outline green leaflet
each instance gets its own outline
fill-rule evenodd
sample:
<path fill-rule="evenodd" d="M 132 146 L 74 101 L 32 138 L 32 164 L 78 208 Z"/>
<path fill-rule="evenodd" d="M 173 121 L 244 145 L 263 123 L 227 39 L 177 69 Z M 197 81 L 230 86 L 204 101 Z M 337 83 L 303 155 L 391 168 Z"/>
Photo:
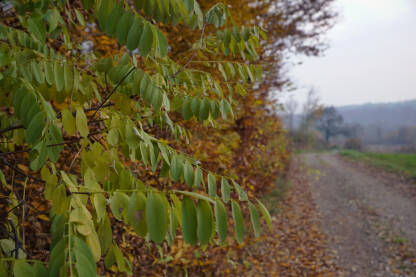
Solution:
<path fill-rule="evenodd" d="M 90 249 L 94 258 L 95 262 L 97 262 L 100 260 L 101 256 L 101 248 L 97 233 L 94 231 L 90 233 L 92 234 L 87 235 L 85 239 L 86 239 L 86 243 Z"/>
<path fill-rule="evenodd" d="M 59 92 L 61 92 L 63 89 L 65 85 L 64 69 L 59 62 L 55 62 L 54 65 L 54 74 L 55 84 L 58 91 Z"/>
<path fill-rule="evenodd" d="M 28 92 L 24 97 L 19 107 L 19 110 L 16 111 L 16 115 L 20 118 L 24 120 L 24 124 L 28 127 L 30 122 L 33 118 L 28 118 L 28 112 L 32 106 L 37 106 L 36 98 L 32 92 Z"/>
<path fill-rule="evenodd" d="M 221 188 L 222 198 L 225 203 L 228 203 L 230 199 L 231 186 L 229 184 L 227 180 L 223 177 L 222 176 L 221 183 Z"/>
<path fill-rule="evenodd" d="M 153 44 L 153 31 L 151 26 L 149 23 L 145 23 L 145 24 L 142 35 L 141 36 L 139 44 L 139 50 L 141 55 L 143 56 L 147 56 L 150 52 L 152 48 Z"/>
<path fill-rule="evenodd" d="M 167 55 L 168 51 L 168 42 L 165 35 L 158 29 L 156 29 L 158 44 L 159 53 L 162 57 Z"/>
<path fill-rule="evenodd" d="M 173 192 L 182 194 L 183 195 L 189 196 L 194 198 L 201 199 L 205 200 L 214 204 L 215 202 L 214 200 L 208 197 L 201 194 L 195 192 L 185 191 L 173 190 Z"/>
<path fill-rule="evenodd" d="M 196 208 L 194 203 L 192 199 L 186 196 L 185 195 L 182 201 L 182 231 L 185 242 L 191 245 L 195 245 L 197 240 L 197 219 Z"/>
<path fill-rule="evenodd" d="M 184 177 L 185 181 L 188 186 L 192 187 L 194 183 L 194 171 L 192 165 L 188 162 L 190 161 L 186 161 L 184 167 Z"/>
<path fill-rule="evenodd" d="M 224 99 L 223 98 L 220 102 L 220 111 L 223 119 L 225 120 L 227 118 L 227 114 L 231 112 L 231 107 L 228 101 Z"/>
<path fill-rule="evenodd" d="M 124 13 L 119 22 L 118 21 L 116 36 L 117 34 L 117 38 L 120 44 L 124 45 L 126 44 L 128 32 L 134 19 L 132 14 L 129 12 L 125 12 L 124 10 Z"/>
<path fill-rule="evenodd" d="M 171 163 L 170 170 L 171 177 L 174 182 L 178 181 L 182 175 L 183 170 L 183 166 L 182 162 L 177 155 L 171 155 L 173 156 L 170 162 Z"/>
<path fill-rule="evenodd" d="M 102 221 L 106 216 L 106 200 L 104 196 L 100 193 L 95 193 L 92 198 L 92 202 L 96 212 L 97 218 L 98 221 Z"/>
<path fill-rule="evenodd" d="M 236 201 L 232 200 L 231 202 L 232 208 L 232 215 L 234 223 L 234 229 L 237 242 L 241 244 L 243 242 L 244 238 L 245 231 L 244 230 L 244 221 L 242 213 L 240 207 Z"/>
<path fill-rule="evenodd" d="M 82 108 L 80 107 L 79 106 L 76 110 L 76 128 L 79 132 L 82 137 L 87 137 L 89 133 L 89 130 L 86 116 Z"/>
<path fill-rule="evenodd" d="M 115 7 L 110 13 L 108 16 L 108 18 L 105 23 L 104 30 L 109 36 L 114 37 L 116 34 L 118 24 L 124 12 L 123 6 L 117 3 Z"/>
<path fill-rule="evenodd" d="M 250 202 L 248 202 L 250 214 L 251 222 L 253 227 L 255 238 L 259 237 L 260 233 L 260 222 L 259 215 L 255 206 Z"/>
<path fill-rule="evenodd" d="M 33 16 L 29 18 L 27 22 L 27 27 L 30 34 L 31 34 L 42 43 L 44 43 L 46 38 L 46 28 L 41 17 Z"/>
<path fill-rule="evenodd" d="M 108 0 L 102 0 L 98 3 L 100 4 L 98 8 L 97 10 L 96 8 L 96 13 L 100 28 L 103 29 L 104 29 L 107 20 L 112 20 L 111 18 L 107 17 L 110 12 L 111 12 L 113 4 L 116 1 Z"/>
<path fill-rule="evenodd" d="M 208 193 L 210 197 L 215 197 L 217 193 L 216 179 L 215 178 L 211 173 L 208 173 L 208 178 L 207 176 L 208 182 Z"/>
<path fill-rule="evenodd" d="M 232 182 L 236 191 L 237 191 L 238 195 L 240 201 L 247 201 L 248 199 L 248 197 L 246 193 L 241 187 L 238 183 L 233 180 L 232 181 Z"/>
<path fill-rule="evenodd" d="M 17 259 L 14 263 L 13 270 L 13 272 L 14 276 L 19 277 L 39 277 L 46 276 L 48 275 L 48 271 L 45 267 L 41 262 L 35 262 L 33 266 L 31 266 L 24 260 Z M 8 276 L 7 272 L 4 272 L 4 274 L 6 274 L 1 276 Z M 0 273 L 3 273 L 3 270 L 2 272 L 0 269 Z"/>
<path fill-rule="evenodd" d="M 263 217 L 267 224 L 270 231 L 272 228 L 272 220 L 268 210 L 267 209 L 264 205 L 260 200 L 257 200 L 258 204 L 258 207 L 260 211 L 261 212 Z"/>
<path fill-rule="evenodd" d="M 200 102 L 201 102 L 199 98 L 195 97 L 191 100 L 191 108 L 192 114 L 196 116 L 198 119 L 200 107 Z"/>
<path fill-rule="evenodd" d="M 133 23 L 133 24 L 130 29 L 127 36 L 127 48 L 131 51 L 137 48 L 139 44 L 143 29 L 143 20 L 140 18 L 136 18 Z"/>
<path fill-rule="evenodd" d="M 72 244 L 71 251 L 75 259 L 75 268 L 78 274 L 77 276 L 82 277 L 96 276 L 96 264 L 92 253 L 90 249 L 86 243 L 82 240 L 76 236 L 72 236 L 71 239 Z"/>
<path fill-rule="evenodd" d="M 163 202 L 162 198 L 159 193 L 154 192 L 150 192 L 147 198 L 145 210 L 146 222 L 150 237 L 154 242 L 159 244 L 162 243 L 165 237 L 168 230 L 168 217 L 167 208 Z"/>
<path fill-rule="evenodd" d="M 216 229 L 217 232 L 219 237 L 222 244 L 224 244 L 225 241 L 227 236 L 227 221 L 228 221 L 226 209 L 223 203 L 218 199 L 216 199 L 215 206 Z"/>
<path fill-rule="evenodd" d="M 49 265 L 49 276 L 51 277 L 56 276 L 60 276 L 60 272 L 62 267 L 64 266 L 65 260 L 65 256 L 66 240 L 62 237 L 54 246 L 52 249 L 50 256 Z"/>
<path fill-rule="evenodd" d="M 99 227 L 97 233 L 99 238 L 101 249 L 101 255 L 102 255 L 106 254 L 110 247 L 112 243 L 112 231 L 109 218 L 106 215 L 100 223 L 99 222 Z M 106 212 L 105 209 L 104 212 Z"/>
<path fill-rule="evenodd" d="M 29 93 L 25 87 L 19 87 L 15 92 L 13 98 L 13 103 L 14 111 L 17 117 L 20 118 L 20 107 L 26 94 Z"/>
<path fill-rule="evenodd" d="M 68 135 L 72 136 L 75 134 L 76 128 L 75 118 L 73 117 L 72 113 L 67 110 L 68 109 L 64 109 L 62 110 L 61 111 L 62 119 L 62 123 L 65 130 L 68 134 Z"/>
<path fill-rule="evenodd" d="M 63 145 L 56 145 L 63 142 L 62 133 L 61 134 L 61 129 L 59 128 L 55 125 L 50 125 L 48 129 L 47 143 L 48 145 L 47 150 L 48 156 L 51 161 L 51 162 L 55 163 L 58 161 L 60 153 L 63 149 Z"/>
<path fill-rule="evenodd" d="M 53 194 L 52 199 L 52 206 L 55 212 L 55 213 L 60 214 L 64 213 L 68 209 L 69 203 L 66 193 L 65 185 L 63 184 L 61 184 L 57 186 Z"/>
<path fill-rule="evenodd" d="M 207 245 L 212 236 L 214 232 L 214 221 L 210 203 L 204 200 L 200 200 L 198 201 L 197 210 L 197 235 L 198 239 L 201 244 L 202 245 Z"/>
<path fill-rule="evenodd" d="M 94 6 L 94 1 L 92 0 L 82 0 L 82 4 L 85 9 L 87 10 L 91 8 L 92 8 L 93 4 Z"/>
<path fill-rule="evenodd" d="M 43 69 L 41 64 L 35 61 L 32 61 L 31 64 L 31 68 L 36 81 L 37 81 L 38 84 L 43 84 L 45 80 L 45 76 L 43 72 Z"/>
<path fill-rule="evenodd" d="M 175 206 L 171 206 L 169 216 L 170 214 L 169 221 L 169 227 L 168 238 L 170 245 L 172 244 L 176 236 L 176 229 L 178 225 L 178 217 L 176 212 L 176 208 Z"/>
<path fill-rule="evenodd" d="M 29 126 L 30 122 L 34 117 L 35 115 L 41 111 L 40 108 L 40 107 L 35 101 L 30 108 L 29 106 L 29 108 L 26 114 L 24 114 L 23 122 L 24 126 Z"/>
<path fill-rule="evenodd" d="M 119 142 L 119 137 L 118 130 L 115 128 L 111 129 L 110 129 L 107 136 L 107 142 L 112 146 L 117 146 Z"/>
<path fill-rule="evenodd" d="M 156 88 L 153 90 L 153 94 L 151 100 L 152 106 L 153 106 L 155 110 L 159 110 L 161 108 L 163 101 L 163 95 L 160 89 Z"/>
<path fill-rule="evenodd" d="M 52 85 L 55 81 L 54 64 L 50 62 L 46 62 L 46 61 L 42 63 L 45 73 L 45 78 L 48 85 Z"/>
<path fill-rule="evenodd" d="M 144 165 L 146 166 L 149 158 L 149 153 L 148 148 L 144 142 L 140 142 L 139 149 L 140 149 L 141 159 Z"/>
<path fill-rule="evenodd" d="M 209 100 L 204 98 L 200 103 L 199 112 L 199 116 L 201 120 L 205 120 L 208 119 L 210 108 L 210 104 Z"/>
<path fill-rule="evenodd" d="M 194 186 L 196 190 L 200 185 L 201 181 L 203 181 L 203 175 L 202 171 L 200 167 L 196 167 L 194 175 Z"/>
<path fill-rule="evenodd" d="M 110 202 L 110 207 L 113 214 L 116 219 L 121 221 L 122 220 L 127 218 L 127 214 L 129 203 L 129 198 L 125 193 L 119 192 L 115 192 L 113 196 L 111 197 Z"/>
<path fill-rule="evenodd" d="M 185 120 L 187 120 L 191 119 L 192 115 L 192 112 L 191 105 L 190 101 L 187 101 L 183 103 L 182 109 L 182 113 Z"/>
<path fill-rule="evenodd" d="M 30 277 L 34 276 L 32 273 L 32 268 L 28 263 L 23 260 L 16 260 L 13 267 L 13 272 L 14 276 L 19 277 Z"/>
<path fill-rule="evenodd" d="M 146 217 L 145 216 L 146 199 L 143 193 L 141 192 L 134 192 L 130 197 L 128 208 L 128 214 L 127 212 L 128 221 L 132 226 L 136 233 L 143 237 L 145 237 L 147 233 Z"/>
<path fill-rule="evenodd" d="M 33 170 L 38 170 L 43 166 L 46 161 L 47 157 L 47 147 L 45 141 L 42 141 L 35 145 L 30 153 L 30 168 Z"/>
<path fill-rule="evenodd" d="M 64 66 L 64 87 L 66 92 L 70 92 L 72 90 L 73 86 L 73 75 L 72 68 L 69 67 L 68 63 L 65 63 Z"/>
<path fill-rule="evenodd" d="M 26 140 L 29 144 L 33 144 L 41 137 L 43 129 L 44 129 L 45 125 L 45 117 L 43 112 L 38 112 L 33 118 L 30 122 L 30 123 L 26 131 Z"/>

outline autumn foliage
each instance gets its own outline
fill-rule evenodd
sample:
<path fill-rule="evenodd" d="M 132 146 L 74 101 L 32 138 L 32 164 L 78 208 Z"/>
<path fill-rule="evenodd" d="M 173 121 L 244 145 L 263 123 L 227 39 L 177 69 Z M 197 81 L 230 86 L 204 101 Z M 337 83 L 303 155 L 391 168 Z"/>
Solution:
<path fill-rule="evenodd" d="M 319 36 L 329 27 L 334 16 L 329 7 L 332 0 L 273 1 L 231 0 L 224 4 L 207 1 L 100 1 L 84 0 L 80 1 L 17 1 L 0 12 L 0 150 L 1 177 L 0 196 L 0 248 L 0 275 L 33 270 L 33 276 L 62 276 L 66 272 L 83 277 L 96 270 L 101 275 L 125 274 L 134 276 L 195 275 L 229 272 L 228 255 L 267 235 L 267 228 L 260 229 L 260 214 L 264 217 L 262 225 L 270 225 L 270 217 L 259 199 L 274 186 L 275 180 L 286 173 L 290 157 L 282 124 L 276 112 L 276 91 L 285 87 L 289 82 L 283 72 L 285 52 L 317 55 L 325 48 Z"/>

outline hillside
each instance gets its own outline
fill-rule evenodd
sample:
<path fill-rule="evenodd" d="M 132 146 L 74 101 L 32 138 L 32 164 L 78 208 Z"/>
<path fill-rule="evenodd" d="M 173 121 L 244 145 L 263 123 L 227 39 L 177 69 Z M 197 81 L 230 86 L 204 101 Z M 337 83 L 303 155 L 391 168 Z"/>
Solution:
<path fill-rule="evenodd" d="M 416 125 L 416 100 L 409 100 L 407 101 L 388 103 L 370 103 L 359 105 L 352 105 L 336 107 L 343 117 L 346 123 L 358 123 L 362 125 L 369 125 L 374 124 L 381 125 L 388 130 L 402 126 L 412 126 Z"/>

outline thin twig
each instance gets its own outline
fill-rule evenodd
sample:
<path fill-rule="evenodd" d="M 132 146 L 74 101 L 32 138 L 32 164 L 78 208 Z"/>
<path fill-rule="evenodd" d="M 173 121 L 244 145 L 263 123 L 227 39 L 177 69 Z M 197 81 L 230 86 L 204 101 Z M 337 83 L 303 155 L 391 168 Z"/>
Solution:
<path fill-rule="evenodd" d="M 195 48 L 191 56 L 186 63 L 182 66 L 180 68 L 172 77 L 174 78 L 188 66 L 191 62 L 196 54 L 198 50 L 199 49 Z M 206 21 L 204 21 L 203 28 L 202 26 L 200 38 L 199 42 L 201 43 L 203 38 L 204 33 L 206 25 Z"/>
<path fill-rule="evenodd" d="M 81 137 L 82 138 L 77 138 L 70 140 L 65 141 L 60 143 L 50 144 L 46 146 L 48 147 L 54 147 L 64 145 L 72 144 L 77 142 L 83 138 Z M 33 149 L 22 149 L 24 150 L 20 150 L 8 152 L 0 152 L 0 157 L 14 154 L 30 152 Z M 100 132 L 104 130 L 100 130 L 100 131 L 93 132 L 88 135 L 88 137 L 90 137 L 102 133 Z"/>
<path fill-rule="evenodd" d="M 134 67 L 130 69 L 126 74 L 117 84 L 113 89 L 105 98 L 95 111 L 92 116 L 93 119 L 98 112 L 104 105 L 108 100 L 114 93 L 125 79 L 137 68 L 135 67 Z"/>
<path fill-rule="evenodd" d="M 30 179 L 32 179 L 38 182 L 40 182 L 44 183 L 44 181 L 38 178 L 28 174 L 18 168 L 14 166 L 6 160 L 4 158 L 0 158 L 0 160 L 1 162 L 9 167 L 16 172 L 20 173 L 21 174 Z"/>
<path fill-rule="evenodd" d="M 4 133 L 12 130 L 24 128 L 24 127 L 21 123 L 20 125 L 12 126 L 10 126 L 1 130 L 0 131 L 0 135 Z"/>

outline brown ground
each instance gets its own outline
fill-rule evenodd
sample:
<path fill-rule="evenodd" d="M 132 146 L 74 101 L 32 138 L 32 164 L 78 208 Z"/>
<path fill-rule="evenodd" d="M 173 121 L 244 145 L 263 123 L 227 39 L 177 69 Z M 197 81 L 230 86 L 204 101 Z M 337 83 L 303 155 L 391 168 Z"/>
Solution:
<path fill-rule="evenodd" d="M 247 268 L 241 270 L 239 275 L 235 275 L 235 271 L 229 273 L 234 276 L 339 276 L 338 271 L 334 257 L 334 252 L 329 249 L 327 237 L 322 230 L 320 217 L 312 197 L 310 185 L 305 178 L 305 171 L 299 167 L 299 161 L 294 161 L 289 174 L 290 185 L 286 193 L 282 194 L 281 189 L 277 192 L 272 193 L 266 201 L 268 208 L 272 211 L 273 225 L 273 229 L 264 240 L 245 248 L 243 256 L 240 259 L 240 263 L 246 262 Z"/>
<path fill-rule="evenodd" d="M 322 227 L 330 240 L 331 247 L 337 251 L 339 259 L 338 263 L 344 272 L 344 276 L 416 276 L 416 259 L 414 247 L 416 243 L 416 199 L 408 191 L 414 189 L 408 184 L 403 184 L 403 180 L 396 180 L 382 172 L 342 159 L 335 154 L 308 154 L 304 155 L 306 167 L 309 172 L 309 181 L 312 185 L 311 189 L 314 201 L 317 205 L 322 217 Z"/>

